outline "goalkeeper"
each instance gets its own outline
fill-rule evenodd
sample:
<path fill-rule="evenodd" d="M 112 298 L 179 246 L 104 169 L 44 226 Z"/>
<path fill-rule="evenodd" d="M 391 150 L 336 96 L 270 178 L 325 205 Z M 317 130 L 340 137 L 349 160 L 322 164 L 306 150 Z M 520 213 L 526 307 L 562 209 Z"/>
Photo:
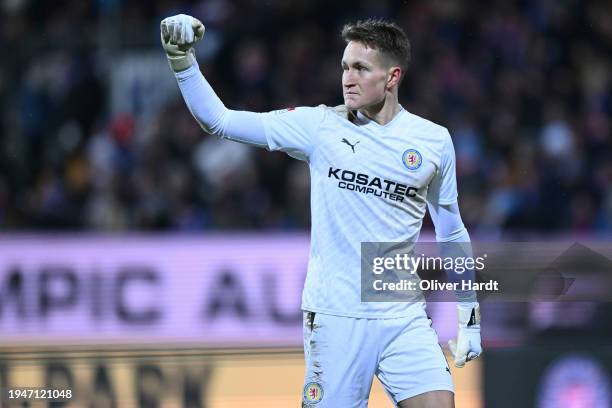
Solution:
<path fill-rule="evenodd" d="M 223 138 L 273 150 L 280 150 L 309 164 L 311 179 L 311 245 L 308 269 L 302 300 L 306 370 L 302 401 L 302 407 L 366 407 L 374 374 L 378 378 L 397 407 L 454 407 L 453 381 L 437 337 L 426 315 L 424 302 L 361 302 L 361 242 L 417 242 L 427 207 L 433 220 L 438 242 L 456 242 L 469 248 L 469 236 L 462 222 L 458 208 L 454 148 L 447 129 L 408 112 L 398 103 L 398 88 L 407 68 L 410 56 L 410 44 L 403 30 L 395 24 L 381 20 L 368 20 L 346 25 L 341 33 L 346 45 L 341 61 L 344 104 L 337 107 L 303 107 L 263 113 L 230 110 L 225 107 L 201 73 L 192 46 L 205 35 L 201 21 L 186 15 L 176 15 L 161 22 L 162 43 L 184 99 L 191 113 L 205 131 Z M 481 353 L 479 306 L 473 291 L 457 291 L 459 326 L 457 342 L 451 345 L 456 367 L 460 367 Z"/>

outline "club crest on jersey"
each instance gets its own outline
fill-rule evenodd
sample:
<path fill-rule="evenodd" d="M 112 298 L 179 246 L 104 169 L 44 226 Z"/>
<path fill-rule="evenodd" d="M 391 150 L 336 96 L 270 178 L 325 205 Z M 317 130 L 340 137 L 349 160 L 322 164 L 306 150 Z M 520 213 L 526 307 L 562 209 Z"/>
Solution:
<path fill-rule="evenodd" d="M 408 169 L 412 171 L 416 170 L 420 168 L 422 164 L 422 157 L 419 151 L 415 149 L 407 149 L 402 156 L 402 160 L 404 164 Z"/>
<path fill-rule="evenodd" d="M 303 400 L 305 404 L 315 404 L 319 403 L 322 399 L 323 395 L 323 388 L 321 384 L 317 382 L 309 382 L 304 388 L 303 396 Z"/>

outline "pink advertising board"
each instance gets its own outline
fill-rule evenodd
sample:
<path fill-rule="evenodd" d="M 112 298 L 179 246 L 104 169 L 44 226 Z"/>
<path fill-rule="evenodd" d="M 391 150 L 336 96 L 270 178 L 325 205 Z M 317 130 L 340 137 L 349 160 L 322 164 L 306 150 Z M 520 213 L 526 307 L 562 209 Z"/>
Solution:
<path fill-rule="evenodd" d="M 309 239 L 308 234 L 208 234 L 201 236 L 162 235 L 94 236 L 36 235 L 0 237 L 0 347 L 19 344 L 46 345 L 60 344 L 97 345 L 175 344 L 213 347 L 302 346 L 300 299 L 308 261 Z"/>

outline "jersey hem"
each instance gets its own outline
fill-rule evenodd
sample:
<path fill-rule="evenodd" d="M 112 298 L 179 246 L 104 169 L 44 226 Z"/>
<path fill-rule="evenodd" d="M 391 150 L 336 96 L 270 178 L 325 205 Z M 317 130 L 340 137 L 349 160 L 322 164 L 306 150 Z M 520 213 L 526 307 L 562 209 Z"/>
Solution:
<path fill-rule="evenodd" d="M 370 313 L 354 313 L 322 308 L 314 307 L 310 307 L 306 305 L 302 305 L 301 308 L 304 311 L 308 311 L 318 313 L 325 314 L 342 317 L 356 318 L 375 319 L 393 319 L 411 317 L 415 316 L 415 312 L 413 308 L 408 308 L 405 312 L 399 313 L 390 314 Z M 426 302 L 414 302 L 409 304 L 412 306 L 418 304 L 423 307 L 417 309 L 420 311 L 424 311 L 424 306 Z"/>

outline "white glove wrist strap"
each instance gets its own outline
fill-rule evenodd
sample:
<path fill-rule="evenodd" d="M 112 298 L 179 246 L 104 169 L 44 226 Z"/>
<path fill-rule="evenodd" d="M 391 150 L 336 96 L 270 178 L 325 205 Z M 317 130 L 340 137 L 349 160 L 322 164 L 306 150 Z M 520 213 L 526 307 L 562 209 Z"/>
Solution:
<path fill-rule="evenodd" d="M 176 72 L 184 71 L 189 68 L 193 65 L 196 64 L 196 60 L 193 49 L 190 49 L 185 55 L 181 56 L 172 56 L 168 55 L 168 61 L 172 70 Z"/>

